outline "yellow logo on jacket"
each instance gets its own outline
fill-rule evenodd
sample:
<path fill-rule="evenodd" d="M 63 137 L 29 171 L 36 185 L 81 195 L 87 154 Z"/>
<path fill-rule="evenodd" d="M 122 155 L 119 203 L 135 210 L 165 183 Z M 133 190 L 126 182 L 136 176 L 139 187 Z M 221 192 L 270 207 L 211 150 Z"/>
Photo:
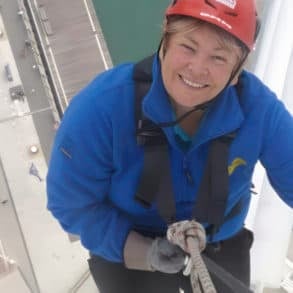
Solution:
<path fill-rule="evenodd" d="M 228 167 L 228 171 L 229 175 L 232 175 L 236 168 L 240 166 L 248 164 L 246 162 L 246 161 L 241 158 L 237 157 L 237 159 L 236 157 Z"/>

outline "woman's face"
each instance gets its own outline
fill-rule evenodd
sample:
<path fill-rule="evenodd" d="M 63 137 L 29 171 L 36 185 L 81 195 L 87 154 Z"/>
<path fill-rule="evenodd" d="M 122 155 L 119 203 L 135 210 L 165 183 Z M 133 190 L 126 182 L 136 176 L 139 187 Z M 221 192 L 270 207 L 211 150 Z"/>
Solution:
<path fill-rule="evenodd" d="M 213 99 L 226 85 L 232 73 L 239 61 L 239 56 L 241 56 L 241 49 L 235 46 L 230 48 L 224 47 L 220 41 L 216 32 L 210 26 L 201 26 L 196 29 L 187 33 L 176 33 L 170 36 L 166 49 L 165 55 L 161 59 L 162 74 L 164 85 L 175 106 L 180 106 L 188 109 Z"/>

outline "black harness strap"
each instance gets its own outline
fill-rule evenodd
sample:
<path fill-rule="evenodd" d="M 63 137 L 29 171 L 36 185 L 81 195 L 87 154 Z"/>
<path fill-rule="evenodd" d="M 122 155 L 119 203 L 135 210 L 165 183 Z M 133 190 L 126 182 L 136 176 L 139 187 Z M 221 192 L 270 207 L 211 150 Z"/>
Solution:
<path fill-rule="evenodd" d="M 151 66 L 154 56 L 152 55 L 135 64 L 134 67 L 133 74 L 133 78 L 135 81 L 135 120 L 137 123 L 143 118 L 142 107 L 142 101 L 149 89 L 152 81 L 152 77 Z M 137 128 L 139 129 L 143 126 L 137 124 Z"/>
<path fill-rule="evenodd" d="M 168 142 L 162 129 L 150 120 L 143 116 L 142 109 L 142 101 L 150 87 L 152 80 L 152 65 L 154 56 L 151 56 L 135 64 L 133 78 L 135 81 L 135 105 L 137 132 L 137 143 L 144 147 L 144 164 L 142 173 L 135 198 L 138 201 L 145 207 L 149 207 L 156 201 L 160 215 L 168 225 L 176 220 L 176 212 L 174 196 L 168 147 Z M 229 190 L 228 157 L 230 144 L 237 133 L 232 133 L 215 139 L 211 142 L 208 155 L 208 159 L 200 186 L 196 204 L 193 210 L 193 217 L 201 222 L 208 223 L 207 233 L 212 236 L 224 222 L 239 213 L 242 207 L 242 201 L 238 202 L 228 215 L 224 217 Z"/>
<path fill-rule="evenodd" d="M 209 223 L 210 234 L 216 233 L 219 228 L 224 222 L 224 214 L 227 202 L 227 196 L 229 192 L 229 182 L 228 165 L 229 147 L 236 134 L 234 131 L 233 133 L 220 137 L 212 141 L 209 150 L 207 162 L 200 186 L 196 203 L 193 212 L 193 217 L 200 221 L 200 222 Z"/>
<path fill-rule="evenodd" d="M 169 157 L 168 144 L 163 144 L 158 146 L 151 146 L 145 147 L 144 158 L 144 166 L 142 174 L 140 180 L 135 198 L 138 201 L 144 206 L 148 208 L 153 204 L 151 203 L 157 202 L 158 211 L 160 215 L 165 221 L 168 225 L 175 221 L 175 213 L 176 215 L 175 203 L 173 193 L 170 161 Z"/>
<path fill-rule="evenodd" d="M 137 129 L 137 133 L 136 133 L 138 145 L 144 146 L 144 166 L 135 198 L 138 201 L 144 206 L 148 208 L 156 201 L 157 203 L 159 214 L 167 223 L 171 223 L 175 221 L 175 213 L 176 215 L 175 204 L 173 194 L 171 170 L 167 140 L 161 128 L 145 117 L 142 112 L 142 101 L 148 90 L 152 81 L 152 74 L 151 67 L 154 56 L 150 56 L 135 65 L 133 78 L 135 81 L 135 113 Z"/>

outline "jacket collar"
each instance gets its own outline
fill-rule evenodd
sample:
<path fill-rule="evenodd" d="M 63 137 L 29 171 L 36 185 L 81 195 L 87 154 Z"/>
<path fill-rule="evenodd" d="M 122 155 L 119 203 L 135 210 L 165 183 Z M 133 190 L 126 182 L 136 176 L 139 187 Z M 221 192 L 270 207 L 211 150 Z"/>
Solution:
<path fill-rule="evenodd" d="M 244 119 L 244 117 L 236 90 L 235 86 L 230 86 L 212 104 L 207 111 L 201 123 L 199 130 L 193 140 L 193 144 L 199 145 L 209 140 L 237 130 L 241 125 Z M 156 54 L 153 63 L 153 81 L 150 89 L 143 101 L 143 110 L 145 115 L 150 119 L 156 123 L 168 122 L 174 120 L 172 113 L 173 113 L 172 107 L 166 90 L 163 83 L 159 58 Z M 174 140 L 173 127 L 169 127 L 167 128 L 163 128 L 170 142 Z"/>

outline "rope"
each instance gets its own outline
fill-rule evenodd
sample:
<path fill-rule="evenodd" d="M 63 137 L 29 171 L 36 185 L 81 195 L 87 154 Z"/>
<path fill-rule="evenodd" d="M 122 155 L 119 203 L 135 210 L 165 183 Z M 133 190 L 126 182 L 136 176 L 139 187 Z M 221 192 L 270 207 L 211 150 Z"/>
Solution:
<path fill-rule="evenodd" d="M 206 242 L 206 238 L 205 231 L 201 224 L 193 220 L 191 221 L 183 221 L 177 222 L 169 226 L 167 233 L 167 237 L 170 242 L 179 246 L 186 252 L 190 255 L 190 260 L 191 264 L 190 271 L 190 279 L 193 293 L 215 293 L 217 292 L 210 277 L 209 273 L 203 260 L 200 253 L 205 248 Z"/>

